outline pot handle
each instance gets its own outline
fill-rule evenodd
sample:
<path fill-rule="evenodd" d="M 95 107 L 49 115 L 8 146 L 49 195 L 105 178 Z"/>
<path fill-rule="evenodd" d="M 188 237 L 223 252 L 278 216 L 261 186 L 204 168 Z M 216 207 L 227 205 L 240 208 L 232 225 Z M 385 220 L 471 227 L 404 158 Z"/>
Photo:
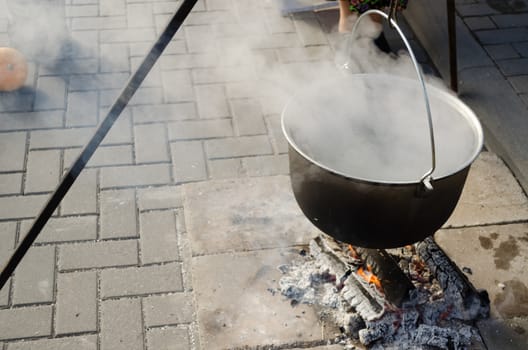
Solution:
<path fill-rule="evenodd" d="M 431 150 L 431 168 L 421 177 L 420 181 L 423 186 L 423 190 L 426 192 L 433 190 L 432 181 L 432 174 L 436 167 L 436 157 L 435 142 L 433 128 L 433 124 L 430 106 L 429 99 L 424 79 L 412 49 L 404 34 L 396 22 L 391 16 L 380 10 L 373 9 L 367 11 L 360 15 L 354 25 L 350 36 L 351 40 L 355 38 L 354 35 L 361 20 L 370 14 L 378 14 L 385 18 L 389 23 L 398 33 L 404 43 L 413 63 L 421 85 L 424 97 L 426 110 L 428 119 L 429 131 Z M 348 69 L 349 63 L 345 62 L 344 68 Z"/>

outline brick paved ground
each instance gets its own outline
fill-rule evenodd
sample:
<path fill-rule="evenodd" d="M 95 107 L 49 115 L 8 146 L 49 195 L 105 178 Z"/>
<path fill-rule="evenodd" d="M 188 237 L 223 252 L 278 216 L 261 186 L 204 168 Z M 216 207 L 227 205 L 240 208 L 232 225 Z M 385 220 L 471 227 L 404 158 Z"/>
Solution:
<path fill-rule="evenodd" d="M 333 62 L 333 55 L 341 40 L 332 29 L 336 12 L 280 17 L 273 1 L 241 0 L 201 0 L 96 153 L 6 287 L 0 293 L 0 346 L 1 350 L 30 349 L 169 349 L 199 349 L 190 267 L 190 252 L 183 216 L 181 184 L 212 179 L 287 174 L 287 145 L 281 134 L 279 114 L 288 95 Z M 89 137 L 109 106 L 179 2 L 175 0 L 65 0 L 38 2 L 55 5 L 43 24 L 18 12 L 17 19 L 39 41 L 27 43 L 21 33 L 11 33 L 5 5 L 0 1 L 0 46 L 16 46 L 31 59 L 26 87 L 16 92 L 0 94 L 0 261 L 4 261 L 24 235 L 34 217 Z M 527 45 L 498 43 L 490 25 L 519 38 L 526 29 L 514 18 L 479 12 L 478 1 L 459 1 L 459 12 L 472 28 L 526 102 L 526 77 L 522 76 Z M 295 84 L 276 85 L 267 67 L 272 65 L 282 74 L 296 78 Z M 68 44 L 60 52 L 57 42 Z"/>

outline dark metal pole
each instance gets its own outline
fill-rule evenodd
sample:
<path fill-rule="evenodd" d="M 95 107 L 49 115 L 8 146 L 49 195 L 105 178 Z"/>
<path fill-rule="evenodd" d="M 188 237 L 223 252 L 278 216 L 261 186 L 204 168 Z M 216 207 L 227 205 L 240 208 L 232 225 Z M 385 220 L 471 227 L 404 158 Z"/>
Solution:
<path fill-rule="evenodd" d="M 198 0 L 184 0 L 166 27 L 148 53 L 138 68 L 130 78 L 118 97 L 111 107 L 96 131 L 79 156 L 73 164 L 33 223 L 31 227 L 3 269 L 0 275 L 0 290 L 1 290 L 36 238 L 74 182 L 77 178 L 112 126 L 141 84 L 153 66 L 182 24 Z"/>
<path fill-rule="evenodd" d="M 449 55 L 450 77 L 450 83 L 452 91 L 458 92 L 458 81 L 457 54 L 457 44 L 456 31 L 455 0 L 447 0 L 447 18 L 448 26 L 449 48 Z"/>

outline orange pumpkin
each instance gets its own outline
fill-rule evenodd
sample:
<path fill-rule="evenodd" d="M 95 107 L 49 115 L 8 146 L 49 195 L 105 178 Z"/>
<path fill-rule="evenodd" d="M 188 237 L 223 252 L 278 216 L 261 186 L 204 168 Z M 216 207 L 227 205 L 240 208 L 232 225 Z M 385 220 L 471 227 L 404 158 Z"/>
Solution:
<path fill-rule="evenodd" d="M 18 51 L 12 48 L 4 47 L 0 47 L 0 91 L 13 91 L 23 86 L 26 80 L 28 73 L 28 65 L 23 55 Z"/>

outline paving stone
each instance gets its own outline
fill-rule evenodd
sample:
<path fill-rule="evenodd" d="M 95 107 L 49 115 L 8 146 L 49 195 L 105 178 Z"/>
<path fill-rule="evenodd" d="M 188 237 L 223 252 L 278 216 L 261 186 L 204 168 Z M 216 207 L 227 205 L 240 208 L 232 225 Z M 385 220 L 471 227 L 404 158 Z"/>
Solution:
<path fill-rule="evenodd" d="M 154 26 L 153 17 L 153 11 L 152 4 L 148 3 L 135 3 L 133 4 L 128 4 L 126 8 L 127 8 L 127 14 L 128 26 L 129 28 L 150 27 Z"/>
<path fill-rule="evenodd" d="M 116 29 L 100 30 L 100 39 L 101 43 L 121 43 L 140 42 L 144 41 L 152 43 L 156 38 L 154 28 L 131 28 L 126 30 L 120 29 Z"/>
<path fill-rule="evenodd" d="M 181 141 L 170 144 L 172 159 L 174 179 L 178 183 L 193 181 L 198 181 L 207 179 L 207 171 L 205 161 L 205 156 L 202 143 L 201 141 Z"/>
<path fill-rule="evenodd" d="M 235 138 L 214 139 L 205 141 L 205 145 L 207 154 L 210 159 L 250 156 L 265 155 L 272 153 L 272 148 L 267 135 L 260 135 L 258 136 L 247 136 Z"/>
<path fill-rule="evenodd" d="M 79 147 L 84 146 L 93 134 L 93 128 L 71 128 L 69 129 L 37 130 L 31 132 L 30 143 L 30 149 L 51 148 L 60 148 Z"/>
<path fill-rule="evenodd" d="M 233 117 L 238 135 L 251 135 L 266 134 L 267 132 L 266 126 L 264 122 L 262 111 L 260 104 L 257 100 L 251 99 L 247 100 L 243 99 L 230 100 Z"/>
<path fill-rule="evenodd" d="M 477 16 L 482 16 L 498 14 L 499 12 L 488 5 L 483 3 L 477 3 L 475 4 L 461 4 L 456 6 L 457 12 L 460 14 L 458 15 L 464 17 Z"/>
<path fill-rule="evenodd" d="M 171 183 L 169 165 L 167 164 L 154 164 L 152 165 L 141 165 L 131 166 L 111 167 L 101 168 L 101 188 L 127 187 L 132 186 L 136 186 L 159 185 Z"/>
<path fill-rule="evenodd" d="M 36 240 L 37 243 L 50 243 L 74 241 L 93 240 L 97 239 L 97 216 L 77 216 L 73 217 L 52 217 L 43 228 Z M 33 220 L 25 220 L 21 222 L 20 230 L 21 236 L 25 236 L 33 223 Z"/>
<path fill-rule="evenodd" d="M 513 14 L 509 14 L 495 15 L 490 17 L 498 26 L 502 28 L 515 27 L 525 27 L 528 22 L 528 13 L 517 13 Z"/>
<path fill-rule="evenodd" d="M 174 54 L 172 55 L 165 55 L 160 58 L 160 65 L 163 70 L 185 69 L 200 68 L 210 67 L 214 67 L 218 64 L 218 59 L 217 55 L 211 54 Z"/>
<path fill-rule="evenodd" d="M 177 9 L 179 4 L 175 2 L 171 1 L 165 1 L 163 2 L 157 2 L 153 3 L 153 13 L 158 14 L 163 14 L 161 13 L 169 14 L 173 14 Z"/>
<path fill-rule="evenodd" d="M 186 228 L 190 238 L 193 255 L 211 254 L 232 251 L 241 251 L 289 246 L 307 243 L 317 230 L 312 226 L 299 209 L 294 199 L 288 176 L 275 176 L 211 181 L 204 183 L 188 184 L 184 186 L 185 200 L 184 204 Z"/>
<path fill-rule="evenodd" d="M 226 92 L 228 97 L 232 99 L 243 98 L 254 98 L 258 93 L 258 88 L 256 82 L 252 81 L 253 82 L 232 82 L 226 84 Z"/>
<path fill-rule="evenodd" d="M 249 176 L 260 176 L 281 175 L 285 175 L 289 174 L 289 162 L 288 155 L 279 155 L 277 156 L 264 156 L 243 158 L 242 162 Z"/>
<path fill-rule="evenodd" d="M 220 85 L 196 85 L 195 88 L 197 104 L 198 104 L 198 110 L 200 118 L 207 119 L 212 119 L 225 117 L 230 115 L 229 109 L 226 98 L 224 86 Z"/>
<path fill-rule="evenodd" d="M 134 265 L 138 263 L 138 249 L 136 240 L 120 240 L 118 241 L 107 241 L 91 242 L 61 245 L 59 248 L 59 271 L 96 268 L 124 266 Z"/>
<path fill-rule="evenodd" d="M 513 76 L 517 75 L 528 74 L 528 58 L 520 58 L 516 59 L 512 59 L 504 60 L 497 61 L 498 66 L 505 76 Z M 528 38 L 528 32 L 527 35 Z"/>
<path fill-rule="evenodd" d="M 191 350 L 189 333 L 187 329 L 172 327 L 164 327 L 162 328 L 156 328 L 147 330 L 147 345 L 149 348 L 163 350 Z"/>
<path fill-rule="evenodd" d="M 24 190 L 25 193 L 53 191 L 59 182 L 59 179 L 61 172 L 60 150 L 38 151 L 33 150 L 28 153 L 27 168 Z"/>
<path fill-rule="evenodd" d="M 55 330 L 57 334 L 64 334 L 97 331 L 97 279 L 95 270 L 90 272 L 59 273 L 57 277 L 57 293 L 55 323 Z"/>
<path fill-rule="evenodd" d="M 161 187 L 155 187 L 144 189 L 137 189 L 138 204 L 138 208 L 140 211 L 151 210 L 175 208 L 182 207 L 183 203 L 183 196 L 181 186 L 165 186 Z"/>
<path fill-rule="evenodd" d="M 523 57 L 528 57 L 528 42 L 523 42 L 521 43 L 514 43 L 513 45 L 516 51 Z"/>
<path fill-rule="evenodd" d="M 66 113 L 66 127 L 85 126 L 96 126 L 98 119 L 98 104 L 97 100 L 98 96 L 97 92 L 89 91 L 85 92 L 69 92 L 68 97 L 68 105 Z"/>
<path fill-rule="evenodd" d="M 266 120 L 270 132 L 274 147 L 276 153 L 288 153 L 288 143 L 282 131 L 281 120 L 279 115 L 270 115 Z"/>
<path fill-rule="evenodd" d="M 141 350 L 144 348 L 143 329 L 141 318 L 141 303 L 139 299 L 121 299 L 119 300 L 107 300 L 102 302 L 101 307 L 101 325 L 100 346 L 101 350 Z"/>
<path fill-rule="evenodd" d="M 217 37 L 238 37 L 243 40 L 249 36 L 259 35 L 263 35 L 268 33 L 265 23 L 260 21 L 250 21 L 252 22 L 234 23 L 213 23 L 214 32 Z"/>
<path fill-rule="evenodd" d="M 55 279 L 55 246 L 44 246 L 42 247 L 32 247 L 26 254 L 16 269 L 13 290 L 13 304 L 26 304 L 42 302 L 51 302 L 55 299 L 53 294 Z"/>
<path fill-rule="evenodd" d="M 263 36 L 258 38 L 250 43 L 252 49 L 275 49 L 291 47 L 300 47 L 302 44 L 298 37 L 296 33 L 278 33 L 273 35 Z"/>
<path fill-rule="evenodd" d="M 20 194 L 22 186 L 22 173 L 10 173 L 6 174 L 0 174 L 0 194 Z"/>
<path fill-rule="evenodd" d="M 128 51 L 128 45 L 124 43 L 116 44 L 100 44 L 100 69 L 102 73 L 126 72 L 130 72 L 130 61 Z"/>
<path fill-rule="evenodd" d="M 140 232 L 141 263 L 145 264 L 160 263 L 179 260 L 179 250 L 177 234 L 175 222 L 175 215 L 173 211 L 154 211 L 139 214 Z"/>
<path fill-rule="evenodd" d="M 475 32 L 476 35 L 482 44 L 486 45 L 519 42 L 525 41 L 528 36 L 528 28 L 513 28 L 509 29 L 505 29 L 483 30 Z"/>
<path fill-rule="evenodd" d="M 25 196 L 14 196 L 0 197 L 0 219 L 11 219 L 34 218 L 38 213 L 48 198 L 48 195 L 27 195 Z"/>
<path fill-rule="evenodd" d="M 305 18 L 293 20 L 297 30 L 297 32 L 300 37 L 302 42 L 304 46 L 319 45 L 327 45 L 328 43 L 325 34 L 324 34 L 320 25 L 316 18 Z"/>
<path fill-rule="evenodd" d="M 16 222 L 0 222 L 0 241 L 3 243 L 0 246 L 0 261 L 2 265 L 5 261 L 10 255 L 12 251 L 15 247 L 15 241 L 17 225 Z"/>
<path fill-rule="evenodd" d="M 41 76 L 62 76 L 74 74 L 83 74 L 98 73 L 98 60 L 95 58 L 78 58 L 76 59 L 65 59 L 58 61 L 52 66 L 44 66 L 38 71 Z M 60 96 L 57 91 L 54 95 L 56 99 L 55 103 L 59 106 L 60 100 Z M 58 79 L 57 81 L 58 87 L 60 83 Z M 50 107 L 45 109 L 51 109 Z"/>
<path fill-rule="evenodd" d="M 217 160 L 209 160 L 208 163 L 209 174 L 211 179 L 222 179 L 242 177 L 246 175 L 246 171 L 243 166 L 241 159 L 219 159 Z"/>
<path fill-rule="evenodd" d="M 233 136 L 233 127 L 230 119 L 211 119 L 207 120 L 198 120 L 174 122 L 168 124 L 169 141 L 184 140 L 190 140 L 201 139 L 216 138 Z"/>
<path fill-rule="evenodd" d="M 178 102 L 193 101 L 194 99 L 194 95 L 192 87 L 191 76 L 189 71 L 185 70 L 179 70 L 177 71 L 165 71 L 162 76 L 162 83 L 164 88 L 165 100 L 170 103 Z"/>
<path fill-rule="evenodd" d="M 24 170 L 24 161 L 26 149 L 26 144 L 27 134 L 24 132 L 10 132 L 8 133 L 2 133 L 0 139 L 0 171 L 20 171 Z"/>
<path fill-rule="evenodd" d="M 71 5 L 65 7 L 66 17 L 88 17 L 97 16 L 98 14 L 98 7 L 94 5 Z"/>
<path fill-rule="evenodd" d="M 515 50 L 512 45 L 506 44 L 502 45 L 493 45 L 485 46 L 485 48 L 489 55 L 495 60 L 501 60 L 513 58 L 517 58 L 520 56 L 519 55 Z"/>
<path fill-rule="evenodd" d="M 134 119 L 134 123 L 158 122 L 191 119 L 196 118 L 196 108 L 194 103 L 179 103 L 175 104 L 146 105 L 132 107 Z"/>
<path fill-rule="evenodd" d="M 192 70 L 193 83 L 197 84 L 205 84 L 224 83 L 229 82 L 250 80 L 254 78 L 253 70 L 252 67 L 240 65 L 236 67 L 232 67 L 224 68 L 226 67 L 216 68 L 197 68 Z"/>
<path fill-rule="evenodd" d="M 273 249 L 269 250 L 239 253 L 201 256 L 192 259 L 195 296 L 198 307 L 197 312 L 198 327 L 201 345 L 207 349 L 216 349 L 254 347 L 264 344 L 268 346 L 293 343 L 297 341 L 306 341 L 321 340 L 323 332 L 324 338 L 334 336 L 330 326 L 321 324 L 313 308 L 307 305 L 299 305 L 293 310 L 288 300 L 278 295 L 274 295 L 267 290 L 277 288 L 280 277 L 279 265 L 290 263 L 298 253 L 284 250 Z M 210 266 L 215 266 L 214 271 Z"/>
<path fill-rule="evenodd" d="M 130 100 L 129 104 L 132 106 L 136 105 L 149 104 L 159 104 L 163 103 L 164 95 L 163 89 L 158 87 L 140 87 L 137 91 L 133 98 Z"/>
<path fill-rule="evenodd" d="M 99 3 L 99 15 L 102 16 L 112 16 L 125 15 L 126 13 L 126 1 L 124 0 L 100 0 Z"/>
<path fill-rule="evenodd" d="M 62 127 L 62 124 L 64 113 L 63 111 L 36 111 L 38 112 L 16 113 L 6 113 L 8 114 L 1 113 L 0 118 L 2 118 L 2 123 L 0 123 L 0 130 L 20 130 L 22 131 L 34 129 L 46 129 Z"/>
<path fill-rule="evenodd" d="M 112 238 L 134 237 L 138 236 L 137 230 L 136 217 L 135 194 L 134 190 L 128 189 L 127 190 L 107 191 L 101 191 L 99 195 L 100 201 L 100 237 L 105 239 Z"/>
<path fill-rule="evenodd" d="M 143 302 L 145 313 L 145 325 L 149 327 L 170 325 L 183 324 L 188 324 L 194 321 L 194 307 L 193 296 L 189 293 L 177 293 L 168 295 L 144 297 Z"/>
<path fill-rule="evenodd" d="M 286 63 L 304 61 L 311 61 L 330 60 L 333 58 L 333 54 L 331 50 L 328 46 L 310 46 L 312 47 L 292 48 L 282 48 L 277 50 L 278 55 L 280 62 Z"/>
<path fill-rule="evenodd" d="M 5 93 L 2 94 L 2 99 L 0 99 L 0 112 L 10 112 L 14 113 L 19 112 L 31 112 L 34 100 L 35 92 L 34 90 L 26 89 L 23 88 L 17 91 Z M 0 45 L 1 41 L 2 34 L 0 34 Z M 2 127 L 10 127 L 8 125 Z M 3 45 L 8 45 L 7 43 Z"/>
<path fill-rule="evenodd" d="M 135 125 L 135 150 L 136 162 L 138 163 L 161 162 L 169 160 L 166 124 L 144 124 L 144 125 Z"/>
<path fill-rule="evenodd" d="M 99 38 L 97 30 L 84 30 L 82 31 L 74 31 L 70 34 L 70 38 L 72 46 L 72 50 L 69 54 L 69 58 L 97 58 L 99 50 Z"/>
<path fill-rule="evenodd" d="M 158 65 L 155 65 L 150 71 L 141 84 L 142 87 L 161 87 L 161 71 Z M 130 61 L 131 71 L 134 72 L 139 68 L 143 61 L 145 57 L 130 57 Z"/>
<path fill-rule="evenodd" d="M 111 16 L 109 17 L 82 17 L 72 18 L 71 27 L 73 31 L 85 30 L 106 29 L 126 28 L 126 16 Z"/>
<path fill-rule="evenodd" d="M 494 224 L 524 220 L 528 217 L 528 201 L 518 183 L 504 163 L 495 155 L 489 152 L 483 152 L 471 167 L 464 189 L 456 209 L 447 222 L 445 227 L 455 227 Z"/>
<path fill-rule="evenodd" d="M 29 340 L 25 340 L 21 342 L 13 343 L 9 343 L 7 346 L 7 350 L 30 350 L 34 349 L 45 350 L 70 349 L 83 350 L 97 350 L 97 335 L 81 335 L 83 336 L 68 337 L 52 339 Z"/>
<path fill-rule="evenodd" d="M 466 23 L 470 30 L 474 31 L 478 30 L 489 29 L 493 29 L 497 28 L 497 27 L 494 22 L 489 18 L 491 17 L 469 17 L 464 19 L 465 24 Z"/>
<path fill-rule="evenodd" d="M 181 292 L 183 289 L 181 266 L 179 263 L 169 263 L 169 264 L 138 267 L 133 267 L 117 269 L 106 269 L 101 271 L 101 297 L 103 298 L 152 294 L 159 293 Z"/>
<path fill-rule="evenodd" d="M 516 317 L 528 317 L 528 307 L 519 293 L 522 289 L 517 288 L 516 283 L 525 284 L 528 279 L 528 272 L 525 267 L 528 260 L 528 224 L 519 224 L 482 226 L 466 228 L 441 230 L 435 234 L 435 239 L 448 256 L 460 267 L 469 267 L 473 273 L 465 275 L 477 289 L 485 289 L 490 296 L 491 317 L 506 320 Z"/>
<path fill-rule="evenodd" d="M 114 89 L 123 87 L 127 81 L 129 77 L 130 73 L 103 73 L 99 74 L 86 74 L 74 75 L 70 77 L 70 81 L 68 87 L 69 91 L 82 91 L 104 89 Z"/>
<path fill-rule="evenodd" d="M 187 40 L 188 48 L 189 53 L 205 53 L 214 51 L 216 45 L 214 37 L 211 35 L 212 29 L 210 25 L 198 25 L 194 26 L 185 26 L 184 29 L 185 36 Z"/>
<path fill-rule="evenodd" d="M 512 85 L 516 91 L 516 92 L 521 93 L 527 93 L 528 91 L 528 76 L 524 75 L 526 76 L 517 76 L 509 77 L 508 80 Z"/>
<path fill-rule="evenodd" d="M 129 165 L 134 164 L 132 150 L 132 145 L 118 145 L 114 146 L 99 146 L 86 166 L 89 167 L 98 167 L 115 165 Z M 69 167 L 76 160 L 82 149 L 75 149 L 66 149 L 64 152 L 64 163 L 65 167 Z M 89 170 L 83 170 L 83 173 L 87 171 Z"/>
<path fill-rule="evenodd" d="M 0 340 L 17 339 L 28 337 L 45 336 L 51 335 L 52 321 L 52 306 L 39 306 L 37 307 L 32 307 L 0 310 Z"/>
<path fill-rule="evenodd" d="M 84 169 L 61 202 L 61 215 L 68 215 L 91 214 L 97 213 L 97 172 L 93 169 Z"/>

